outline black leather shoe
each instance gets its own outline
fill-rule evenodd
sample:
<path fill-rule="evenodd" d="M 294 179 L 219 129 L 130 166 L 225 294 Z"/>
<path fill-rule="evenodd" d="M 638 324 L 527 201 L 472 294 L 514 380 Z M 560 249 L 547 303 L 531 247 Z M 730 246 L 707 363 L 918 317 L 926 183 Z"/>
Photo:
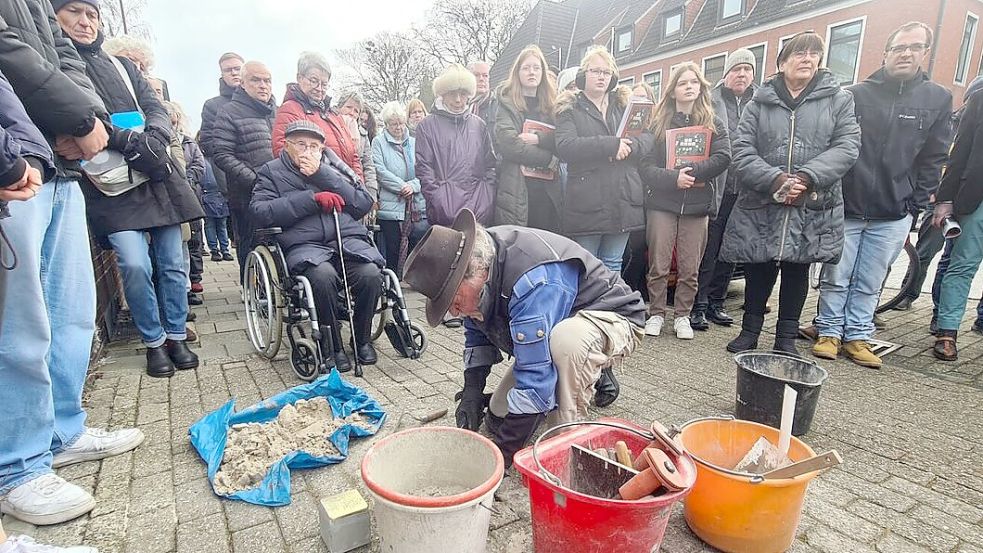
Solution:
<path fill-rule="evenodd" d="M 371 342 L 363 344 L 356 346 L 358 347 L 353 347 L 359 361 L 363 365 L 373 365 L 377 363 L 377 354 Z"/>
<path fill-rule="evenodd" d="M 225 261 L 232 261 L 235 259 L 234 258 L 231 253 L 225 251 L 222 255 L 222 260 Z"/>
<path fill-rule="evenodd" d="M 911 309 L 914 298 L 909 297 L 911 296 L 907 296 L 891 309 L 899 311 L 907 311 Z"/>
<path fill-rule="evenodd" d="M 188 294 L 188 304 L 195 306 L 202 305 L 203 301 L 199 295 L 190 291 Z"/>
<path fill-rule="evenodd" d="M 721 326 L 732 326 L 735 320 L 720 307 L 711 306 L 707 309 L 706 316 L 707 320 Z"/>
<path fill-rule="evenodd" d="M 620 393 L 620 385 L 614 375 L 612 368 L 608 367 L 601 370 L 601 374 L 594 386 L 595 388 L 595 394 L 594 401 L 597 406 L 602 408 L 611 405 L 618 397 Z"/>
<path fill-rule="evenodd" d="M 177 370 L 185 370 L 197 368 L 199 365 L 199 358 L 189 348 L 186 341 L 175 341 L 169 340 L 164 344 L 168 355 Z"/>
<path fill-rule="evenodd" d="M 223 255 L 219 252 L 214 250 L 211 254 L 211 261 L 215 262 L 219 262 L 223 260 Z"/>
<path fill-rule="evenodd" d="M 158 378 L 165 378 L 173 376 L 175 372 L 175 368 L 163 345 L 155 348 L 147 348 L 146 354 L 147 368 L 146 372 L 148 376 Z"/>
<path fill-rule="evenodd" d="M 443 325 L 448 328 L 459 328 L 463 326 L 463 319 L 458 317 L 451 317 L 442 321 Z"/>
<path fill-rule="evenodd" d="M 703 311 L 693 311 L 690 316 L 690 325 L 693 330 L 702 331 L 707 331 L 709 328 L 709 324 L 707 320 L 706 315 Z"/>
<path fill-rule="evenodd" d="M 344 373 L 348 372 L 352 370 L 352 365 L 351 361 L 347 355 L 343 350 L 339 350 L 334 352 L 334 364 L 339 373 Z"/>

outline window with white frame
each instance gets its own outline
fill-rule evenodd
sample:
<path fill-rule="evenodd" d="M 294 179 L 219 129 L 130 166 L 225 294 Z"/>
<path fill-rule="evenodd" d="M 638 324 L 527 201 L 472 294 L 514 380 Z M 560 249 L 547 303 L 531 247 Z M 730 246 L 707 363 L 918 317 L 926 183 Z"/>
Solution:
<path fill-rule="evenodd" d="M 707 81 L 714 85 L 724 76 L 724 71 L 727 55 L 728 54 L 724 53 L 719 55 L 706 58 L 703 61 L 703 74 Z"/>
<path fill-rule="evenodd" d="M 619 85 L 625 85 L 631 87 L 634 85 L 635 79 L 633 75 L 632 77 L 628 77 L 623 79 L 620 79 L 618 82 Z"/>
<path fill-rule="evenodd" d="M 720 0 L 719 19 L 722 22 L 735 18 L 740 17 L 744 12 L 746 0 Z"/>
<path fill-rule="evenodd" d="M 616 53 L 623 53 L 631 50 L 633 35 L 632 27 L 618 31 L 616 38 Z"/>
<path fill-rule="evenodd" d="M 853 84 L 856 80 L 863 30 L 864 20 L 861 19 L 832 26 L 829 28 L 826 67 L 834 74 L 841 86 Z"/>
<path fill-rule="evenodd" d="M 957 84 L 965 84 L 969 69 L 970 61 L 973 51 L 979 18 L 971 13 L 967 13 L 962 40 L 958 57 L 954 82 Z"/>
<path fill-rule="evenodd" d="M 747 48 L 754 55 L 755 61 L 755 70 L 754 81 L 760 86 L 763 82 L 764 76 L 766 72 L 765 65 L 765 58 L 767 42 Z"/>
<path fill-rule="evenodd" d="M 643 75 L 643 81 L 648 84 L 653 88 L 655 97 L 657 101 L 660 99 L 661 93 L 662 73 L 661 69 L 656 71 Z"/>
<path fill-rule="evenodd" d="M 681 10 L 665 15 L 663 19 L 663 38 L 672 38 L 678 36 L 682 29 L 683 12 Z"/>

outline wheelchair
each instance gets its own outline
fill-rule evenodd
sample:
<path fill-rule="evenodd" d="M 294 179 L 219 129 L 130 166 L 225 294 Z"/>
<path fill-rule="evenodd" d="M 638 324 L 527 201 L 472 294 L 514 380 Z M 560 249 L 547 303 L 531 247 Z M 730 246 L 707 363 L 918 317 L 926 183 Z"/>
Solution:
<path fill-rule="evenodd" d="M 289 274 L 283 251 L 276 242 L 276 236 L 282 232 L 279 227 L 256 230 L 255 245 L 247 258 L 243 286 L 247 333 L 254 348 L 262 358 L 273 359 L 282 345 L 283 325 L 287 328 L 286 336 L 290 346 L 290 360 L 292 368 L 300 380 L 311 381 L 333 368 L 327 365 L 325 347 L 333 347 L 331 329 L 319 321 L 311 284 L 305 276 Z M 405 358 L 418 359 L 426 349 L 428 342 L 423 328 L 410 320 L 398 278 L 393 271 L 384 268 L 381 275 L 383 286 L 373 315 L 371 341 L 376 341 L 385 333 L 396 351 Z M 343 285 L 339 295 L 337 321 L 341 322 L 350 319 Z"/>

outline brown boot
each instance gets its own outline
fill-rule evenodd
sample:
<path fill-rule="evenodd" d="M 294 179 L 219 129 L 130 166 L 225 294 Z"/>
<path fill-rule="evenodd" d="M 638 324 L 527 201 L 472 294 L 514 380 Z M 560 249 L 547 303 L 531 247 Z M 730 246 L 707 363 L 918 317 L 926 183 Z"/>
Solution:
<path fill-rule="evenodd" d="M 872 352 L 870 344 L 864 340 L 855 340 L 844 343 L 842 350 L 844 356 L 848 358 L 857 364 L 866 367 L 879 369 L 882 365 L 882 360 Z"/>
<path fill-rule="evenodd" d="M 947 330 L 939 329 L 935 344 L 933 348 L 933 354 L 937 359 L 945 361 L 957 361 L 958 353 L 956 344 L 957 332 L 953 330 Z"/>
<path fill-rule="evenodd" d="M 812 354 L 818 358 L 830 360 L 836 360 L 841 348 L 841 340 L 835 337 L 821 336 L 812 349 Z"/>

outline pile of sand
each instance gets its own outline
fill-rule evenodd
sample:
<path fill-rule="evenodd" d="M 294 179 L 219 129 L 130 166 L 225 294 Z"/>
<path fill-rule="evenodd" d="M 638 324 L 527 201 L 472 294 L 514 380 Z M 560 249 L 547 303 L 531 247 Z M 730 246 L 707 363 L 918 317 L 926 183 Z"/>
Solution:
<path fill-rule="evenodd" d="M 258 486 L 274 464 L 288 454 L 297 451 L 303 451 L 317 457 L 336 456 L 340 453 L 329 439 L 334 432 L 349 423 L 368 428 L 372 427 L 357 414 L 344 418 L 335 419 L 326 398 L 306 399 L 283 407 L 276 419 L 266 423 L 248 423 L 233 425 L 229 432 L 222 464 L 214 480 L 214 488 L 220 495 L 227 495 Z"/>

